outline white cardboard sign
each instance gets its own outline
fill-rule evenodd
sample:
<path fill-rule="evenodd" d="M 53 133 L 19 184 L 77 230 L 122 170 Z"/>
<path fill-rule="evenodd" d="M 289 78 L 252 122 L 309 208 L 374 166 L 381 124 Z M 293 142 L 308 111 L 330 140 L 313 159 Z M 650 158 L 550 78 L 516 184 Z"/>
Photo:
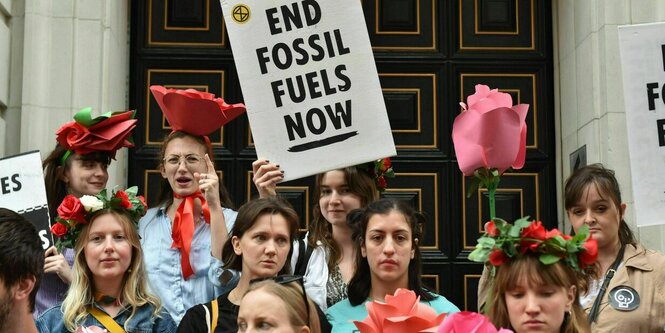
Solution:
<path fill-rule="evenodd" d="M 258 157 L 278 164 L 285 172 L 285 180 L 295 179 L 334 169 L 395 155 L 396 152 L 360 1 L 356 0 L 307 0 L 295 1 L 273 0 L 220 0 L 241 85 Z"/>
<path fill-rule="evenodd" d="M 43 172 L 41 166 L 41 160 L 39 151 L 31 151 L 26 153 L 5 157 L 0 159 L 0 207 L 8 208 L 18 213 L 34 224 L 37 229 L 44 249 L 46 249 L 54 244 L 50 228 L 50 221 L 45 188 Z"/>
<path fill-rule="evenodd" d="M 645 226 L 665 224 L 665 66 L 665 23 L 620 26 L 618 30 L 623 78 L 624 95 L 630 160 L 637 226 Z"/>

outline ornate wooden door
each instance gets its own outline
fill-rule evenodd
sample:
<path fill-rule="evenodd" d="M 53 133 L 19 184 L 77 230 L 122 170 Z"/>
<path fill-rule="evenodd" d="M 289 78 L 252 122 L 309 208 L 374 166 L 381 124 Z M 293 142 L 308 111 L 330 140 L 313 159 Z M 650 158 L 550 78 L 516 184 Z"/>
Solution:
<path fill-rule="evenodd" d="M 467 199 L 465 193 L 468 183 L 457 167 L 451 137 L 452 121 L 460 110 L 459 101 L 473 92 L 475 83 L 483 83 L 511 94 L 516 102 L 529 104 L 526 166 L 521 170 L 504 174 L 497 195 L 497 215 L 511 221 L 526 214 L 541 220 L 548 226 L 556 226 L 556 199 L 552 59 L 551 5 L 547 1 L 520 0 L 363 0 L 362 3 L 398 154 L 392 161 L 398 177 L 391 180 L 385 195 L 409 201 L 429 217 L 421 247 L 424 253 L 424 278 L 426 283 L 463 309 L 475 310 L 477 283 L 482 266 L 466 259 L 489 216 L 487 199 L 484 190 Z M 138 109 L 139 127 L 135 135 L 136 147 L 130 151 L 129 184 L 138 184 L 152 204 L 160 175 L 156 168 L 159 143 L 170 130 L 148 88 L 153 83 L 176 88 L 194 88 L 211 92 L 232 102 L 243 100 L 223 22 L 218 0 L 132 0 L 131 21 L 130 107 Z M 217 167 L 237 206 L 248 200 L 256 193 L 251 181 L 251 162 L 256 158 L 247 117 L 243 116 L 212 136 Z M 312 177 L 279 185 L 279 193 L 290 200 L 302 218 L 302 227 L 307 228 L 315 198 Z"/>

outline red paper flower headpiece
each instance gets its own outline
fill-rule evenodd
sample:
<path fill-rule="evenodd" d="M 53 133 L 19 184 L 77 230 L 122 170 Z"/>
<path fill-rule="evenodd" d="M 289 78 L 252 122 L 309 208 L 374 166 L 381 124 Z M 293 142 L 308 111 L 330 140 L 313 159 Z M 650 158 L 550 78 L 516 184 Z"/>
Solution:
<path fill-rule="evenodd" d="M 357 167 L 362 169 L 366 171 L 373 180 L 379 192 L 383 192 L 387 187 L 387 182 L 386 178 L 394 178 L 395 176 L 390 158 L 386 157 L 387 158 L 380 159 L 373 161 L 357 166 Z"/>
<path fill-rule="evenodd" d="M 500 266 L 512 258 L 519 255 L 530 254 L 538 256 L 540 262 L 546 265 L 557 263 L 561 260 L 574 270 L 582 270 L 596 261 L 598 252 L 596 240 L 592 239 L 587 226 L 580 228 L 575 236 L 564 235 L 557 228 L 547 231 L 540 221 L 530 221 L 528 216 L 515 221 L 514 225 L 497 218 L 487 223 L 485 227 L 485 234 L 479 239 L 475 249 L 469 255 L 469 260 L 479 262 L 489 261 L 493 266 Z"/>
<path fill-rule="evenodd" d="M 108 208 L 119 209 L 127 211 L 138 228 L 138 221 L 147 212 L 147 206 L 142 195 L 137 195 L 138 188 L 134 186 L 124 190 L 114 190 L 108 199 L 106 188 L 95 196 L 89 195 L 85 195 L 79 198 L 73 195 L 66 196 L 58 207 L 57 212 L 56 222 L 51 228 L 51 232 L 57 237 L 56 246 L 60 252 L 63 247 L 73 248 L 83 226 L 87 224 L 98 211 Z"/>
<path fill-rule="evenodd" d="M 241 103 L 235 104 L 228 104 L 221 98 L 215 98 L 215 94 L 200 91 L 193 89 L 182 90 L 166 88 L 158 85 L 152 85 L 150 89 L 173 131 L 182 131 L 193 135 L 202 136 L 206 136 L 228 123 L 246 111 L 245 105 Z"/>
<path fill-rule="evenodd" d="M 81 110 L 74 115 L 74 121 L 65 124 L 56 131 L 57 141 L 61 146 L 69 151 L 73 151 L 77 154 L 82 155 L 88 154 L 94 152 L 108 152 L 111 157 L 115 159 L 115 154 L 118 149 L 125 147 L 132 148 L 134 145 L 131 139 L 131 131 L 136 127 L 135 111 L 108 112 L 93 119 L 91 115 L 92 109 L 88 107 Z"/>

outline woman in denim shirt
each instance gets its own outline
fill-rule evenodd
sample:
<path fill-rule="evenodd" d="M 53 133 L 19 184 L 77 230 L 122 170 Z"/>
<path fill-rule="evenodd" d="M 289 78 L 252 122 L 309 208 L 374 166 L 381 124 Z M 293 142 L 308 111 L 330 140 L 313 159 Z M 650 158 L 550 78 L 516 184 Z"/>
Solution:
<path fill-rule="evenodd" d="M 57 247 L 74 245 L 75 258 L 73 282 L 63 303 L 44 312 L 36 322 L 38 329 L 41 333 L 54 332 L 73 332 L 82 327 L 96 326 L 112 332 L 143 333 L 164 333 L 175 332 L 176 326 L 167 312 L 161 307 L 159 299 L 148 292 L 142 252 L 136 227 L 139 218 L 146 212 L 142 197 L 136 195 L 136 187 L 123 191 L 114 192 L 108 200 L 105 190 L 95 197 L 86 195 L 79 199 L 72 195 L 66 197 L 58 209 L 59 215 L 51 231 L 58 237 Z"/>

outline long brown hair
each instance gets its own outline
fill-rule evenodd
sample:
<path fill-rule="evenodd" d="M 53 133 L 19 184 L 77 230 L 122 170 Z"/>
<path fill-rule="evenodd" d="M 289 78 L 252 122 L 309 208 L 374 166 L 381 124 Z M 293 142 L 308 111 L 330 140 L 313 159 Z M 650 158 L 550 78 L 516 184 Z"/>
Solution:
<path fill-rule="evenodd" d="M 307 246 L 316 247 L 319 241 L 329 251 L 328 262 L 329 271 L 332 270 L 341 257 L 341 250 L 332 237 L 332 226 L 322 215 L 318 199 L 313 209 L 313 217 L 311 229 Z M 331 171 L 343 171 L 345 180 L 350 192 L 360 197 L 361 203 L 361 207 L 365 207 L 370 203 L 379 200 L 379 193 L 373 180 L 366 171 L 361 170 L 356 166 L 353 166 Z M 315 193 L 320 197 L 322 189 L 322 181 L 327 172 L 317 174 L 316 179 Z"/>
<path fill-rule="evenodd" d="M 159 168 L 161 169 L 163 166 L 166 148 L 170 142 L 174 140 L 174 139 L 191 138 L 204 147 L 210 159 L 214 164 L 214 157 L 212 148 L 203 137 L 192 135 L 188 133 L 180 131 L 176 131 L 170 133 L 164 140 L 161 145 L 159 159 Z M 157 197 L 158 206 L 169 207 L 173 202 L 173 191 L 167 179 L 163 178 L 160 181 L 159 191 Z M 221 205 L 226 208 L 234 209 L 234 206 L 229 193 L 223 183 L 221 177 L 219 180 L 219 192 Z"/>
<path fill-rule="evenodd" d="M 495 326 L 514 330 L 510 322 L 510 318 L 505 299 L 505 294 L 515 289 L 519 283 L 525 282 L 531 286 L 543 285 L 560 287 L 568 289 L 572 286 L 576 287 L 570 314 L 567 319 L 564 318 L 560 332 L 565 333 L 589 333 L 590 329 L 583 310 L 579 302 L 579 296 L 583 291 L 583 285 L 577 282 L 583 277 L 561 261 L 550 265 L 542 264 L 536 256 L 526 254 L 517 256 L 497 268 L 497 272 L 494 283 L 489 305 L 489 317 Z"/>
<path fill-rule="evenodd" d="M 62 159 L 68 150 L 57 144 L 54 149 L 41 164 L 44 171 L 44 175 L 45 187 L 47 195 L 47 200 L 51 222 L 54 222 L 57 215 L 57 208 L 68 193 L 67 189 L 67 185 L 62 179 L 65 172 L 71 168 L 72 161 L 76 159 L 101 163 L 103 165 L 108 167 L 111 161 L 110 155 L 105 152 L 95 152 L 83 155 L 79 155 L 72 152 L 65 161 L 64 165 L 61 165 Z"/>
<path fill-rule="evenodd" d="M 567 211 L 573 207 L 579 202 L 588 186 L 593 185 L 602 199 L 608 198 L 615 206 L 617 210 L 621 213 L 621 207 L 622 201 L 620 187 L 613 170 L 607 169 L 601 164 L 597 163 L 579 168 L 572 173 L 566 181 L 564 189 L 565 199 L 565 208 Z M 619 239 L 622 246 L 629 245 L 636 245 L 637 242 L 632 231 L 623 218 L 622 213 L 619 228 Z"/>

